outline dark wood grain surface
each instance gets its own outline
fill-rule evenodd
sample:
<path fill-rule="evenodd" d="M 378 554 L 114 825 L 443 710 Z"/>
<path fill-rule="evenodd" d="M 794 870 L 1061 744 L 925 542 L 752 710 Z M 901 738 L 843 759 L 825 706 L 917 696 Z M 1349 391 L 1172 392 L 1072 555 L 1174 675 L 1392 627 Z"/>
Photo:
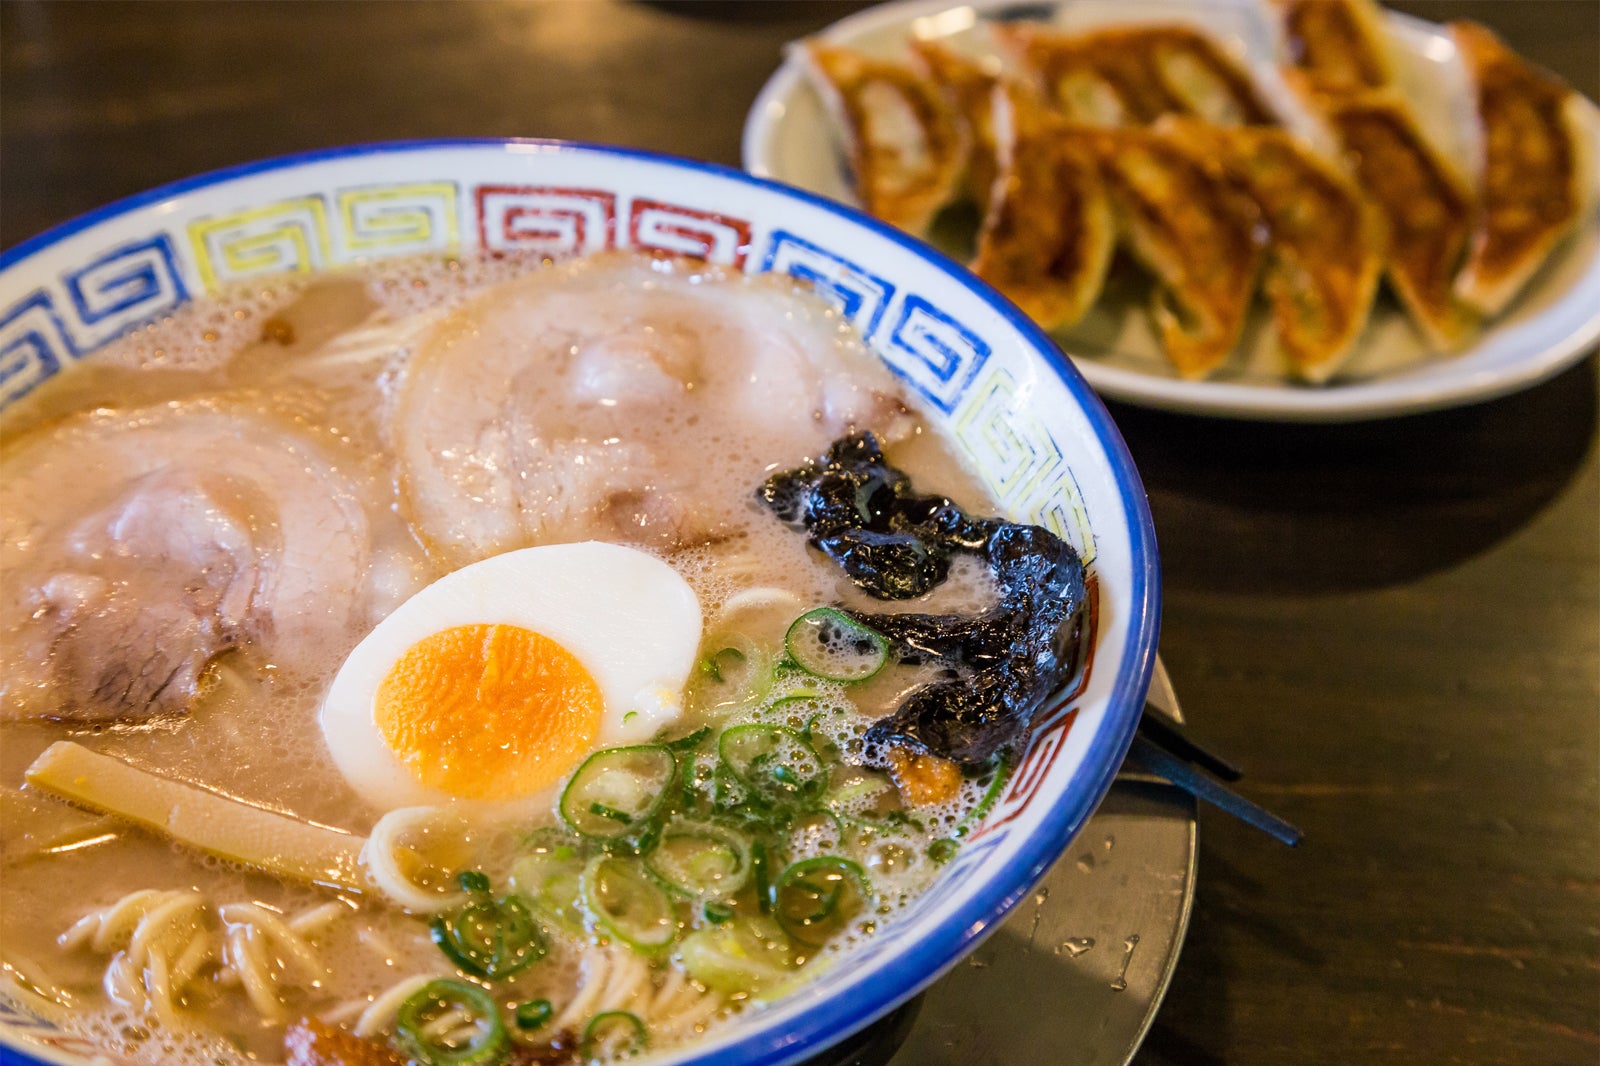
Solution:
<path fill-rule="evenodd" d="M 1163 654 L 1199 734 L 1248 768 L 1243 790 L 1302 826 L 1307 843 L 1291 852 L 1222 817 L 1202 816 L 1200 882 L 1188 943 L 1165 1005 L 1138 1061 L 1155 1064 L 1416 1063 L 1600 1063 L 1600 461 L 1597 457 L 1597 373 L 1594 355 L 1545 384 L 1484 405 L 1372 424 L 1290 427 L 1200 419 L 1112 406 L 1147 483 L 1165 562 Z M 7 246 L 112 199 L 203 170 L 303 149 L 394 138 L 530 134 L 610 141 L 736 164 L 743 113 L 789 41 L 860 6 L 829 3 L 646 3 L 600 0 L 511 3 L 5 3 L 0 6 L 0 244 Z M 1593 97 L 1600 94 L 1600 3 L 1528 2 L 1399 4 L 1427 18 L 1477 17 Z M 1055 1048 L 1039 1048 L 1037 1063 L 1060 1062 Z"/>

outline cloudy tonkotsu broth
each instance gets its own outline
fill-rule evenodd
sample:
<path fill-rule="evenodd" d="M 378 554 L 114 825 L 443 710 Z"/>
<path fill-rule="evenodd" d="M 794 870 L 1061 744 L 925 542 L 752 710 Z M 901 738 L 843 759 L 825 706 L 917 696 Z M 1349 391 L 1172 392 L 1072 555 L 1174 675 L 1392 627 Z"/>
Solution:
<path fill-rule="evenodd" d="M 304 1018 L 319 1019 L 321 1041 L 369 1037 L 402 1061 L 451 1042 L 448 1017 L 408 1045 L 401 1002 L 432 977 L 488 989 L 509 1040 L 566 1062 L 620 1055 L 643 1033 L 652 1049 L 688 1040 L 872 929 L 927 884 L 988 780 L 972 776 L 920 807 L 906 807 L 886 775 L 853 767 L 862 731 L 927 674 L 902 667 L 853 685 L 809 675 L 782 658 L 789 622 L 821 604 L 869 602 L 834 567 L 752 502 L 754 487 L 853 430 L 873 430 L 916 483 L 984 514 L 994 507 L 836 314 L 783 279 L 728 277 L 693 266 L 619 255 L 550 266 L 512 261 L 415 262 L 313 282 L 278 282 L 141 329 L 6 414 L 0 451 L 1 621 L 0 787 L 4 788 L 0 950 L 9 979 L 59 1005 L 67 1026 L 138 1062 L 278 1061 Z M 54 742 L 68 740 L 160 775 L 365 837 L 390 812 L 350 785 L 327 750 L 318 712 L 331 678 L 365 634 L 416 591 L 455 569 L 515 548 L 588 539 L 632 546 L 668 563 L 692 588 L 703 618 L 681 711 L 663 720 L 680 770 L 646 840 L 619 829 L 632 817 L 584 794 L 575 829 L 557 816 L 558 785 L 515 814 L 419 815 L 391 857 L 423 901 L 407 909 L 369 881 L 343 890 L 278 880 L 152 833 L 83 813 L 24 781 L 24 770 Z M 546 954 L 532 963 L 484 961 L 466 934 L 466 964 L 435 944 L 429 923 L 469 925 L 469 908 L 526 948 L 525 912 Z M 905 609 L 975 611 L 993 599 L 986 573 L 958 561 L 948 582 Z M 770 953 L 751 973 L 727 971 L 752 943 Z M 632 942 L 672 925 L 666 949 Z M 490 887 L 456 884 L 461 870 L 484 873 Z M 650 906 L 668 907 L 657 926 L 637 925 Z M 606 573 L 594 574 L 595 597 L 610 595 Z"/>

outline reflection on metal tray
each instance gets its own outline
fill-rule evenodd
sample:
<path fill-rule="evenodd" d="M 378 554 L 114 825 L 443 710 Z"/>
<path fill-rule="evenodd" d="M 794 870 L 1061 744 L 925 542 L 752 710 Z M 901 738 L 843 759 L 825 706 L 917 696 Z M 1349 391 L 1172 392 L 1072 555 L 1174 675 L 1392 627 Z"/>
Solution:
<path fill-rule="evenodd" d="M 1143 778 L 1120 778 L 1059 862 L 997 932 L 923 994 L 806 1066 L 1015 1066 L 1020 1063 L 1065 1062 L 1080 1066 L 1121 1066 L 1131 1060 L 1152 1020 L 1177 962 L 1193 898 L 1196 849 L 1195 800 L 1177 787 Z M 1165 668 L 1158 660 L 1148 700 L 1180 721 L 1182 716 Z"/>

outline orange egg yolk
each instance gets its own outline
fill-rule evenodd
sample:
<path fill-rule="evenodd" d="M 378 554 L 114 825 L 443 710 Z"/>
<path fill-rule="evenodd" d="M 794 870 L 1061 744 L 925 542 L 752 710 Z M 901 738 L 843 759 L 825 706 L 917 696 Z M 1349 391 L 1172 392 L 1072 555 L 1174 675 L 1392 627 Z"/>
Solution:
<path fill-rule="evenodd" d="M 575 656 L 560 644 L 532 630 L 510 625 L 469 625 L 445 629 L 413 644 L 399 659 L 376 690 L 374 721 L 392 751 L 424 784 L 461 798 L 491 800 L 514 799 L 553 784 L 591 748 L 600 727 L 604 702 L 598 684 Z"/>

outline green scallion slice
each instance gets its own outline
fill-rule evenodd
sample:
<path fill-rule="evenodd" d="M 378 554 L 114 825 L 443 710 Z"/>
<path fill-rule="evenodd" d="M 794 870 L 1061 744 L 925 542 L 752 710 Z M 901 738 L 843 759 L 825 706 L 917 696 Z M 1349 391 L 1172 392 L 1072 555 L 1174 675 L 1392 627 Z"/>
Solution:
<path fill-rule="evenodd" d="M 700 661 L 693 688 L 696 705 L 709 709 L 728 708 L 760 702 L 770 688 L 773 678 L 773 664 L 770 655 L 747 637 L 739 634 L 724 634 L 713 638 L 707 646 L 712 649 Z"/>
<path fill-rule="evenodd" d="M 638 859 L 599 855 L 586 866 L 581 877 L 581 898 L 592 929 L 643 954 L 657 954 L 670 946 L 678 931 L 677 914 L 671 900 Z"/>
<path fill-rule="evenodd" d="M 554 1007 L 549 999 L 541 998 L 520 1003 L 515 1007 L 514 1016 L 517 1027 L 525 1031 L 537 1030 L 549 1022 L 554 1015 Z"/>
<path fill-rule="evenodd" d="M 587 860 L 570 847 L 562 846 L 553 849 L 522 856 L 512 865 L 511 882 L 515 891 L 528 900 L 541 918 L 569 933 L 580 936 L 584 933 L 584 913 L 581 901 L 581 875 Z"/>
<path fill-rule="evenodd" d="M 964 837 L 986 818 L 1010 779 L 1015 761 L 1009 751 L 1002 751 L 994 760 L 991 771 L 992 777 L 980 800 L 961 820 L 957 827 L 955 834 L 957 838 Z"/>
<path fill-rule="evenodd" d="M 406 999 L 397 1010 L 395 1042 L 406 1055 L 426 1066 L 497 1066 L 510 1050 L 510 1040 L 491 994 L 476 985 L 454 979 L 435 979 Z M 433 1024 L 444 1016 L 464 1012 L 470 1019 L 470 1025 L 451 1026 L 445 1033 L 435 1033 Z"/>
<path fill-rule="evenodd" d="M 693 900 L 730 895 L 743 886 L 749 876 L 751 866 L 748 842 L 737 832 L 711 823 L 679 818 L 669 822 L 663 830 L 655 847 L 645 859 L 646 866 L 655 875 L 683 896 Z"/>
<path fill-rule="evenodd" d="M 594 753 L 579 767 L 563 791 L 559 805 L 560 817 L 578 834 L 592 840 L 613 843 L 637 838 L 647 829 L 661 807 L 676 774 L 676 759 L 664 745 L 651 744 L 605 749 Z"/>
<path fill-rule="evenodd" d="M 773 887 L 773 914 L 784 930 L 797 942 L 812 948 L 819 947 L 846 928 L 868 906 L 869 892 L 867 880 L 860 865 L 851 860 L 834 856 L 823 856 L 793 863 L 780 874 Z"/>
<path fill-rule="evenodd" d="M 808 807 L 822 795 L 828 783 L 828 770 L 817 753 L 796 730 L 760 723 L 736 726 L 723 732 L 719 738 L 718 751 L 722 763 L 739 784 L 765 803 L 787 808 Z"/>
<path fill-rule="evenodd" d="M 433 941 L 448 958 L 463 971 L 492 980 L 500 980 L 513 975 L 548 953 L 548 943 L 527 906 L 516 895 L 492 899 L 485 894 L 455 913 L 434 918 L 429 926 Z"/>
<path fill-rule="evenodd" d="M 580 1039 L 580 1053 L 586 1061 L 602 1056 L 611 1059 L 643 1052 L 648 1046 L 648 1034 L 646 1026 L 638 1016 L 628 1011 L 612 1010 L 597 1014 L 586 1025 Z"/>
<path fill-rule="evenodd" d="M 820 607 L 801 615 L 789 628 L 784 642 L 788 655 L 800 668 L 818 677 L 850 683 L 863 681 L 877 674 L 888 660 L 888 644 L 881 635 L 832 607 Z"/>
<path fill-rule="evenodd" d="M 699 929 L 689 934 L 678 947 L 677 958 L 688 975 L 708 987 L 733 995 L 752 993 L 779 983 L 796 972 L 793 949 L 783 931 L 771 919 L 758 915 L 732 917 L 728 919 Z"/>

